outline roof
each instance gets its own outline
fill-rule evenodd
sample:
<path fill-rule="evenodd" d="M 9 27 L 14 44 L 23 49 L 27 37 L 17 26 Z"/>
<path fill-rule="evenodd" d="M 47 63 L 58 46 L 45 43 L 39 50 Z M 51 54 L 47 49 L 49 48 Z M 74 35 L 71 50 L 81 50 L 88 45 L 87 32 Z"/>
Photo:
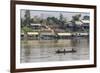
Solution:
<path fill-rule="evenodd" d="M 28 35 L 38 35 L 40 33 L 36 32 L 28 32 Z"/>
<path fill-rule="evenodd" d="M 42 32 L 41 35 L 56 35 L 54 33 L 46 32 Z"/>
<path fill-rule="evenodd" d="M 63 36 L 67 36 L 72 34 L 70 33 L 58 33 L 58 35 Z"/>
<path fill-rule="evenodd" d="M 80 33 L 80 35 L 88 35 L 88 33 Z"/>
<path fill-rule="evenodd" d="M 90 21 L 88 20 L 80 20 L 84 23 L 90 23 Z"/>
<path fill-rule="evenodd" d="M 41 24 L 35 24 L 33 23 L 30 25 L 35 26 L 41 26 Z"/>
<path fill-rule="evenodd" d="M 75 24 L 79 25 L 84 24 L 80 21 L 75 21 Z"/>

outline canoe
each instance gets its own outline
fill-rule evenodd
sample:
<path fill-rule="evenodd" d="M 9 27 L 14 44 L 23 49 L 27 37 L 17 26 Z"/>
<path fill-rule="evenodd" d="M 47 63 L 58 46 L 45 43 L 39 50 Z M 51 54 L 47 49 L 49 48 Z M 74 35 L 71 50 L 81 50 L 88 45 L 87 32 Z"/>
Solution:
<path fill-rule="evenodd" d="M 71 50 L 67 50 L 69 51 L 66 50 L 62 50 L 64 51 L 57 50 L 56 53 L 75 53 L 77 51 L 73 49 Z"/>

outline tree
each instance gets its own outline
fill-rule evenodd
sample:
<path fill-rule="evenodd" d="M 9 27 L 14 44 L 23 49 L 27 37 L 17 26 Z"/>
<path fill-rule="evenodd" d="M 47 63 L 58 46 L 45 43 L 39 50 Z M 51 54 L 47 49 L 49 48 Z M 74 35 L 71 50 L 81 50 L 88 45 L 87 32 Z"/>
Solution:
<path fill-rule="evenodd" d="M 52 23 L 57 24 L 58 24 L 59 20 L 55 17 L 47 17 L 47 22 L 48 20 L 49 24 L 54 24 Z"/>
<path fill-rule="evenodd" d="M 80 21 L 81 14 L 76 14 L 78 15 L 72 16 L 72 20 L 73 30 L 71 30 L 75 32 L 79 29 L 77 29 L 77 24 L 74 22 L 79 21 Z"/>
<path fill-rule="evenodd" d="M 86 20 L 90 20 L 90 17 L 88 16 L 84 16 L 83 19 Z"/>
<path fill-rule="evenodd" d="M 24 25 L 24 21 L 22 17 L 21 19 L 21 27 L 25 26 Z"/>
<path fill-rule="evenodd" d="M 29 28 L 30 24 L 30 20 L 31 22 L 30 15 L 30 11 L 29 10 L 25 10 L 24 20 L 21 19 L 21 31 L 24 32 L 24 37 L 27 41 L 28 34 L 26 34 L 30 31 L 32 31 L 30 27 Z"/>
<path fill-rule="evenodd" d="M 31 11 L 27 10 L 26 9 L 24 17 L 25 19 L 23 24 L 25 25 L 23 26 L 30 26 L 30 12 Z"/>
<path fill-rule="evenodd" d="M 63 16 L 64 15 L 60 14 L 59 19 L 61 21 L 63 21 Z"/>
<path fill-rule="evenodd" d="M 79 15 L 72 16 L 72 20 L 73 22 L 78 21 L 80 20 L 81 14 L 77 14 Z"/>

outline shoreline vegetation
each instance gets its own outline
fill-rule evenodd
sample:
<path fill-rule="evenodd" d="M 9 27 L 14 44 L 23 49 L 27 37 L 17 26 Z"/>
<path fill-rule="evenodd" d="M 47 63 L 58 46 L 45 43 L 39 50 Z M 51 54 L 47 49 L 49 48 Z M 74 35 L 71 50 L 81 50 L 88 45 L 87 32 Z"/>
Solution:
<path fill-rule="evenodd" d="M 77 14 L 73 16 L 72 16 L 70 21 L 66 20 L 68 19 L 64 17 L 63 13 L 61 13 L 60 12 L 59 17 L 51 16 L 47 16 L 45 19 L 44 17 L 43 19 L 43 14 L 40 14 L 42 17 L 40 17 L 37 15 L 32 17 L 30 13 L 32 11 L 28 10 L 25 10 L 24 13 L 24 18 L 21 17 L 21 39 L 24 40 L 53 40 L 64 39 L 68 39 L 72 38 L 71 39 L 75 38 L 84 37 L 88 38 L 89 36 L 89 29 L 90 21 L 89 21 L 90 19 L 88 15 L 86 15 L 82 16 L 82 13 Z"/>

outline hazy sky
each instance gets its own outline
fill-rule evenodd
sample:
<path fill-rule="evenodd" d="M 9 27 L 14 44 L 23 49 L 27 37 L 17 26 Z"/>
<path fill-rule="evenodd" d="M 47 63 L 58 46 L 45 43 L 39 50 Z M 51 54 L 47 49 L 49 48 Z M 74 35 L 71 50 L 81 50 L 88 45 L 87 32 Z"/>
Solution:
<path fill-rule="evenodd" d="M 33 16 L 37 16 L 41 18 L 54 17 L 60 18 L 59 17 L 61 13 L 65 19 L 66 18 L 69 22 L 72 18 L 72 16 L 76 15 L 77 14 L 81 14 L 81 18 L 83 18 L 83 16 L 88 15 L 89 16 L 91 14 L 87 13 L 84 13 L 80 12 L 82 13 L 76 12 L 69 12 L 65 11 L 67 12 L 63 11 L 45 11 L 37 10 L 39 11 L 35 10 L 30 10 L 30 17 L 33 18 L 35 17 Z M 25 10 L 21 10 L 21 18 L 24 18 L 25 12 Z"/>

